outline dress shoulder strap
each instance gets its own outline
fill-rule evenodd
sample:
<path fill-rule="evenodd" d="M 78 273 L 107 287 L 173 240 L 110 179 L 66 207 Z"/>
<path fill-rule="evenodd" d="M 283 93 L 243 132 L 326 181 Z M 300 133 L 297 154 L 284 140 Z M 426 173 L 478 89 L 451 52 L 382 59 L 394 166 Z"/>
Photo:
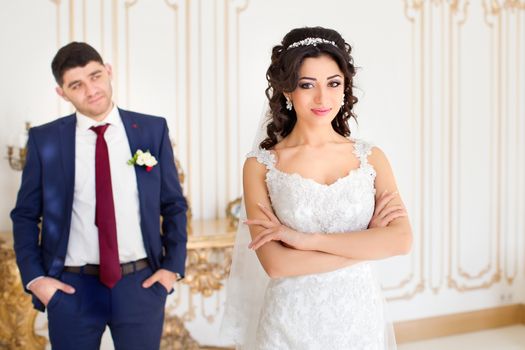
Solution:
<path fill-rule="evenodd" d="M 371 151 L 374 146 L 374 145 L 370 143 L 363 140 L 358 139 L 354 139 L 354 149 L 353 153 L 359 158 L 361 165 L 361 167 L 367 164 L 368 164 L 368 157 L 371 153 Z"/>
<path fill-rule="evenodd" d="M 249 152 L 246 156 L 246 158 L 250 158 L 255 157 L 259 163 L 264 164 L 268 170 L 274 168 L 276 162 L 276 158 L 274 154 L 270 151 L 265 149 L 259 149 Z"/>

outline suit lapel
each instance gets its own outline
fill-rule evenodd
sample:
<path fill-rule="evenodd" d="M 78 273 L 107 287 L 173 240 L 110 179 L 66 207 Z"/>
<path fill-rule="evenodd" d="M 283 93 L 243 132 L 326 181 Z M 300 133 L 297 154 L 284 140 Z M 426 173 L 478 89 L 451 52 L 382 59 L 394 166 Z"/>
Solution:
<path fill-rule="evenodd" d="M 73 114 L 65 118 L 64 118 L 60 125 L 60 149 L 65 182 L 66 186 L 66 195 L 67 200 L 66 205 L 68 206 L 66 209 L 69 213 L 72 209 L 74 189 L 75 167 L 75 150 L 76 128 L 76 115 Z"/>
<path fill-rule="evenodd" d="M 133 114 L 124 110 L 118 109 L 122 121 L 124 125 L 132 156 L 133 156 L 138 149 L 144 150 L 142 145 L 144 141 L 142 136 L 141 125 L 138 118 Z M 141 226 L 144 228 L 145 221 L 146 195 L 147 178 L 144 177 L 148 174 L 139 167 L 134 165 L 134 169 L 136 176 L 139 199 L 139 203 L 141 215 Z M 143 228 L 142 232 L 145 232 Z M 145 243 L 147 244 L 147 239 Z"/>
<path fill-rule="evenodd" d="M 142 144 L 143 142 L 142 137 L 141 126 L 138 122 L 137 117 L 130 113 L 124 110 L 118 109 L 121 119 L 124 125 L 130 148 L 132 157 L 138 149 L 142 149 Z M 141 204 L 142 205 L 143 200 L 142 191 L 144 184 L 144 179 L 143 177 L 145 172 L 143 171 L 138 167 L 134 166 L 137 182 Z"/>
<path fill-rule="evenodd" d="M 139 124 L 136 117 L 130 113 L 124 110 L 118 109 L 119 114 L 124 125 L 130 148 L 131 154 L 135 154 L 136 150 L 140 149 L 141 139 L 141 132 Z"/>
<path fill-rule="evenodd" d="M 76 133 L 76 115 L 72 114 L 64 118 L 59 125 L 59 146 L 63 171 L 62 176 L 65 186 L 65 206 L 64 211 L 65 215 L 63 224 L 63 229 L 59 245 L 57 250 L 58 254 L 53 261 L 49 271 L 50 275 L 53 276 L 59 272 L 64 264 L 69 236 L 73 206 L 75 175 L 75 155 Z M 61 173 L 57 171 L 58 175 Z"/>

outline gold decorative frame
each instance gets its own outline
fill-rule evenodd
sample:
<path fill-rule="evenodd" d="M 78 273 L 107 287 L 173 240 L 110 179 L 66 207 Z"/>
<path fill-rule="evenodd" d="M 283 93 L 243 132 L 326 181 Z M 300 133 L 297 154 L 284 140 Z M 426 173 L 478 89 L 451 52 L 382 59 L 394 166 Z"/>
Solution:
<path fill-rule="evenodd" d="M 0 279 L 2 282 L 0 285 L 0 348 L 5 349 L 13 349 L 40 350 L 44 349 L 47 342 L 47 338 L 35 334 L 34 327 L 35 320 L 37 316 L 37 311 L 33 309 L 30 296 L 23 291 L 19 274 L 15 259 L 15 255 L 12 249 L 10 240 L 0 237 Z M 4 234 L 1 236 L 8 236 Z"/>
<path fill-rule="evenodd" d="M 242 210 L 240 207 L 242 201 L 242 197 L 239 197 L 233 200 L 234 201 L 229 202 L 226 208 L 226 217 L 228 221 L 228 226 L 229 230 L 233 231 L 236 230 L 239 222 L 240 217 L 239 216 L 240 210 Z"/>
<path fill-rule="evenodd" d="M 10 145 L 8 147 L 7 154 L 7 158 L 9 162 L 10 167 L 15 170 L 20 171 L 22 170 L 25 164 L 27 152 L 27 147 L 19 147 L 18 150 L 18 156 L 15 155 L 15 147 Z M 26 122 L 25 125 L 25 132 L 27 133 L 32 125 L 28 122 Z"/>

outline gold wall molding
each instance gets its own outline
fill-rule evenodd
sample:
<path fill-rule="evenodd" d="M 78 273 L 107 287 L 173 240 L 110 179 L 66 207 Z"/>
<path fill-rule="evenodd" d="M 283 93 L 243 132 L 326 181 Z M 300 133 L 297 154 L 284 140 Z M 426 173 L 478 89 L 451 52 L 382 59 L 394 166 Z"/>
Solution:
<path fill-rule="evenodd" d="M 450 181 L 449 194 L 450 221 L 449 232 L 449 257 L 448 286 L 459 291 L 464 291 L 488 288 L 500 280 L 500 270 L 499 266 L 500 254 L 500 235 L 499 230 L 488 229 L 489 248 L 487 265 L 475 273 L 467 272 L 461 265 L 460 253 L 462 249 L 460 240 L 461 232 L 459 226 L 459 220 L 461 216 L 461 207 L 456 207 L 455 195 L 460 203 L 458 188 L 461 174 L 459 150 L 460 137 L 459 114 L 460 106 L 458 86 L 461 85 L 459 73 L 461 52 L 461 32 L 467 20 L 467 11 L 468 7 L 464 7 L 464 15 L 459 17 L 457 13 L 451 14 L 449 32 L 450 38 L 449 45 L 450 59 L 449 90 L 456 93 L 450 95 L 450 134 L 454 136 L 450 138 L 450 151 L 449 177 Z M 488 210 L 496 216 L 491 218 L 489 222 L 499 222 L 498 212 L 492 207 Z M 498 180 L 491 177 L 490 182 L 491 188 L 499 189 Z M 494 160 L 489 157 L 489 168 L 495 168 Z M 496 243 L 496 248 L 492 249 L 494 239 Z M 461 282 L 458 277 L 462 278 Z"/>
<path fill-rule="evenodd" d="M 436 50 L 444 51 L 443 31 L 441 29 L 440 41 L 436 40 L 434 24 L 434 20 L 440 20 L 439 23 L 443 24 L 444 18 L 444 3 L 440 0 L 433 0 L 428 7 L 428 26 L 427 35 L 431 44 L 427 47 L 429 72 L 428 75 L 428 85 L 429 93 L 427 97 L 428 109 L 427 113 L 428 117 L 427 123 L 429 131 L 427 137 L 423 137 L 427 140 L 428 156 L 431 160 L 434 153 L 434 134 L 432 128 L 437 116 L 433 107 L 434 103 L 434 81 L 433 68 L 438 65 L 442 70 L 444 66 L 443 60 L 435 64 L 434 51 L 435 47 L 434 43 L 438 43 L 442 46 Z M 435 198 L 439 198 L 443 204 L 444 200 L 443 191 L 439 191 L 438 196 L 430 190 L 433 183 L 438 182 L 440 187 L 443 187 L 442 176 L 435 176 L 434 172 L 429 169 L 427 178 L 429 190 L 428 201 L 428 213 L 435 213 Z M 430 247 L 435 247 L 433 239 L 441 236 L 437 233 L 444 230 L 441 226 L 443 222 L 443 218 L 439 217 L 436 219 L 435 215 L 429 215 L 427 220 L 428 222 L 428 239 Z M 434 275 L 432 272 L 434 249 L 430 248 L 428 254 L 430 274 L 428 280 L 428 286 L 436 295 L 441 288 L 443 281 L 441 273 L 437 283 L 433 285 L 433 279 Z M 444 244 L 443 240 L 438 240 L 439 246 L 439 258 L 444 262 Z M 440 127 L 441 140 L 440 144 L 443 146 L 444 133 L 442 132 L 443 126 L 443 118 L 438 118 L 441 120 Z M 436 8 L 441 11 L 439 13 L 440 17 L 435 19 Z M 438 264 L 440 272 L 442 272 L 443 264 Z M 441 148 L 441 154 L 440 161 L 443 161 L 443 151 Z M 443 101 L 443 95 L 441 95 L 441 101 Z"/>
<path fill-rule="evenodd" d="M 185 22 L 185 35 L 186 39 L 184 43 L 185 47 L 184 51 L 185 53 L 185 88 L 186 104 L 185 108 L 186 114 L 185 113 L 186 121 L 186 132 L 188 136 L 186 143 L 186 156 L 187 160 L 185 167 L 188 172 L 187 192 L 190 199 L 192 199 L 192 181 L 191 176 L 193 173 L 193 165 L 191 159 L 191 137 L 192 133 L 191 122 L 192 108 L 191 99 L 192 93 L 190 77 L 191 67 L 191 35 L 190 37 L 191 29 L 191 20 L 190 22 L 191 15 L 190 0 L 185 0 L 184 4 Z M 180 116 L 176 116 L 177 119 Z"/>
<path fill-rule="evenodd" d="M 119 78 L 119 52 L 118 43 L 119 39 L 118 20 L 118 0 L 112 0 L 112 8 L 111 12 L 112 18 L 111 28 L 112 46 L 112 69 L 114 78 L 113 81 L 113 90 L 114 98 L 118 98 L 119 94 Z"/>
<path fill-rule="evenodd" d="M 50 0 L 51 2 L 55 4 L 56 10 L 56 29 L 57 33 L 56 40 L 57 50 L 60 46 L 60 10 L 61 0 Z"/>
<path fill-rule="evenodd" d="M 524 156 L 523 148 L 518 146 L 523 132 L 523 118 L 520 105 L 522 86 L 525 80 L 521 78 L 521 67 L 525 58 L 521 49 L 521 21 L 525 16 L 525 1 L 508 1 L 503 2 L 503 8 L 500 12 L 498 23 L 498 37 L 501 41 L 501 65 L 502 79 L 501 83 L 502 93 L 502 107 L 501 111 L 504 118 L 503 128 L 507 134 L 502 145 L 503 168 L 508 170 L 502 172 L 502 193 L 517 191 L 524 192 L 522 177 L 525 176 L 520 165 Z M 501 229 L 504 233 L 505 246 L 502 265 L 503 277 L 508 285 L 512 285 L 519 273 L 518 257 L 519 253 L 518 245 L 520 232 L 524 230 L 521 212 L 523 211 L 523 201 L 522 196 L 507 197 L 503 200 L 502 217 L 514 206 L 513 217 L 516 221 L 503 220 Z M 517 147 L 513 159 L 510 151 Z M 514 93 L 515 104 L 511 97 Z M 508 261 L 514 257 L 512 264 Z M 516 41 L 512 40 L 514 35 Z"/>
<path fill-rule="evenodd" d="M 509 200 L 503 169 L 507 163 L 505 137 L 508 132 L 502 128 L 509 123 L 519 123 L 520 102 L 515 102 L 516 122 L 508 116 L 510 102 L 507 87 L 509 80 L 519 92 L 521 88 L 520 81 L 512 81 L 509 72 L 519 72 L 520 53 L 519 44 L 519 11 L 525 7 L 523 1 L 485 1 L 481 4 L 483 19 L 491 29 L 491 52 L 495 55 L 492 66 L 493 84 L 491 84 L 495 118 L 490 118 L 494 132 L 489 167 L 496 170 L 492 175 L 488 173 L 493 195 L 490 208 L 492 227 L 486 229 L 487 255 L 484 251 L 481 256 L 487 259 L 486 264 L 472 272 L 463 266 L 461 259 L 464 246 L 458 220 L 462 215 L 459 181 L 464 173 L 459 156 L 459 142 L 461 138 L 459 123 L 460 102 L 459 97 L 461 82 L 460 63 L 463 56 L 461 39 L 464 27 L 470 16 L 471 1 L 465 0 L 450 1 L 438 0 L 404 0 L 404 13 L 412 28 L 412 94 L 413 98 L 412 115 L 413 125 L 419 129 L 420 138 L 414 146 L 414 159 L 419 159 L 419 168 L 415 171 L 420 180 L 418 193 L 419 198 L 413 200 L 419 208 L 415 225 L 420 236 L 419 252 L 420 274 L 416 272 L 414 256 L 409 274 L 394 286 L 382 286 L 385 291 L 399 290 L 418 281 L 415 290 L 404 295 L 411 297 L 428 287 L 435 295 L 444 287 L 463 291 L 489 288 L 504 277 L 508 285 L 512 284 L 519 270 L 516 259 L 510 264 L 506 256 L 518 257 L 518 234 L 519 221 L 513 227 L 502 220 L 502 205 L 512 206 Z M 507 64 L 513 41 L 513 35 L 517 35 L 515 67 Z M 442 173 L 428 170 L 441 163 L 448 170 Z M 388 300 L 404 299 L 388 293 Z M 513 27 L 509 30 L 511 13 L 515 18 Z M 515 154 L 514 162 L 521 163 L 520 154 Z M 426 278 L 426 263 L 431 274 Z M 516 221 L 520 217 L 516 204 Z M 440 190 L 430 186 L 437 183 Z M 521 132 L 515 131 L 517 140 Z M 429 214 L 442 212 L 437 216 Z M 440 106 L 442 110 L 431 107 Z"/>
<path fill-rule="evenodd" d="M 185 98 L 184 105 L 184 114 L 178 109 L 176 119 L 185 118 L 184 124 L 185 138 L 183 150 L 185 156 L 183 163 L 190 176 L 186 186 L 188 195 L 195 204 L 196 216 L 201 218 L 205 213 L 206 194 L 205 182 L 210 181 L 215 183 L 214 203 L 216 203 L 215 218 L 220 218 L 223 211 L 222 205 L 230 200 L 232 189 L 230 184 L 232 175 L 239 173 L 230 168 L 235 165 L 232 159 L 232 150 L 239 147 L 235 141 L 240 131 L 232 131 L 238 112 L 233 108 L 239 99 L 237 86 L 238 67 L 233 69 L 232 60 L 239 54 L 235 52 L 237 35 L 231 35 L 239 30 L 231 14 L 235 12 L 238 16 L 247 7 L 247 3 L 240 3 L 229 0 L 214 1 L 212 7 L 204 6 L 205 2 L 187 0 L 182 4 L 175 6 L 171 3 L 166 3 L 175 12 L 182 13 L 184 44 L 183 83 L 176 85 L 184 85 Z M 215 144 L 208 148 L 194 146 L 194 138 L 204 138 L 204 133 L 211 126 L 208 124 L 214 124 Z M 210 178 L 210 172 L 206 170 L 206 159 L 214 159 L 215 172 L 221 175 Z M 204 56 L 205 40 L 213 39 L 212 56 Z M 212 66 L 214 84 L 209 82 L 203 73 L 205 69 L 209 71 Z M 218 113 L 210 117 L 204 112 L 211 103 Z M 215 92 L 210 99 L 199 98 L 196 102 L 196 97 L 206 95 L 211 87 Z M 210 18 L 214 31 L 206 31 Z M 219 132 L 223 126 L 224 134 Z M 176 61 L 176 70 L 180 69 Z M 177 131 L 181 132 L 180 123 Z M 223 101 L 221 107 L 219 101 Z"/>
<path fill-rule="evenodd" d="M 126 95 L 125 99 L 127 105 L 130 105 L 130 86 L 131 82 L 130 61 L 130 41 L 129 24 L 130 10 L 139 0 L 124 0 L 124 4 L 125 38 L 125 42 L 126 72 L 125 71 L 126 79 Z"/>
<path fill-rule="evenodd" d="M 241 94 L 240 89 L 241 82 L 240 81 L 240 73 L 239 69 L 240 63 L 240 15 L 249 7 L 249 0 L 244 0 L 240 1 L 238 0 L 235 4 L 235 21 L 236 43 L 235 49 L 236 59 L 235 66 L 237 67 L 236 72 L 236 107 L 237 131 L 236 146 L 237 150 L 236 165 L 237 173 L 241 173 L 244 158 L 244 154 L 242 154 L 241 145 L 241 127 L 240 98 Z M 237 181 L 237 186 L 234 190 L 234 193 L 229 193 L 228 202 L 242 193 L 242 186 L 241 181 Z"/>
<path fill-rule="evenodd" d="M 522 10 L 521 15 L 517 17 L 516 23 L 518 35 L 516 35 L 516 46 L 518 54 L 516 56 L 516 67 L 518 67 L 517 76 L 522 78 L 522 70 L 523 68 L 520 63 L 521 62 L 519 54 L 523 50 L 522 47 L 523 43 L 521 38 L 522 28 L 522 20 L 525 20 Z M 520 99 L 516 99 L 516 111 L 518 118 L 520 122 L 520 128 L 516 128 L 516 130 L 522 130 L 523 126 L 523 119 L 518 117 L 522 114 Z M 519 78 L 516 82 L 516 96 L 523 96 L 521 91 L 525 91 L 525 86 L 522 87 L 519 83 Z M 518 212 L 520 213 L 525 209 L 525 205 L 523 197 L 519 197 L 520 201 L 519 200 Z M 520 186 L 518 187 L 519 193 L 523 193 L 525 189 L 523 182 L 520 182 Z M 521 230 L 525 229 L 525 220 L 520 214 L 519 216 L 517 216 L 521 218 Z M 519 178 L 525 178 L 525 173 L 523 170 L 523 166 L 519 169 L 521 170 Z M 524 158 L 524 152 L 523 147 L 518 147 L 521 151 L 521 156 L 520 160 Z M 523 261 L 522 266 L 525 266 L 525 253 L 523 253 Z M 525 0 L 523 3 L 522 9 L 525 9 Z M 523 248 L 523 252 L 525 252 L 525 242 Z M 523 269 L 523 276 L 525 276 L 525 269 Z M 523 318 L 525 321 L 525 311 L 523 314 Z M 523 138 L 518 138 L 519 141 Z M 525 106 L 523 110 L 525 112 Z M 520 164 L 519 162 L 516 164 Z"/>
<path fill-rule="evenodd" d="M 87 5 L 86 0 L 82 0 L 82 33 L 83 41 L 87 41 L 87 19 L 86 21 Z"/>
<path fill-rule="evenodd" d="M 219 47 L 218 49 L 219 42 L 218 33 L 219 29 L 218 16 L 218 2 L 213 0 L 213 30 L 214 34 L 213 41 L 213 53 L 214 57 L 218 58 Z M 213 118 L 213 127 L 215 131 L 215 139 L 214 146 L 215 150 L 214 154 L 215 160 L 215 174 L 219 174 L 219 142 L 220 136 L 218 124 L 219 124 L 218 118 Z M 217 92 L 219 88 L 219 63 L 217 59 L 215 59 L 213 68 L 214 88 Z M 220 208 L 221 204 L 220 196 L 218 191 L 216 191 L 215 202 L 215 218 L 219 218 L 221 212 Z M 219 111 L 219 94 L 213 94 L 213 102 L 214 110 Z M 216 175 L 213 181 L 215 189 L 218 189 L 220 180 Z"/>
<path fill-rule="evenodd" d="M 223 0 L 224 2 L 223 6 L 224 26 L 224 64 L 223 68 L 225 77 L 230 76 L 229 64 L 230 50 L 229 27 L 229 5 L 231 0 Z M 225 163 L 225 177 L 226 179 L 224 197 L 222 201 L 227 203 L 231 200 L 230 193 L 231 192 L 229 182 L 232 173 L 230 169 L 231 168 L 230 151 L 230 141 L 231 137 L 230 128 L 226 127 L 225 132 L 225 152 L 226 156 Z M 224 105 L 225 124 L 229 126 L 231 122 L 230 91 L 230 84 L 229 79 L 224 79 L 224 85 L 223 87 L 225 96 Z"/>
<path fill-rule="evenodd" d="M 174 71 L 173 82 L 174 86 L 173 102 L 169 101 L 175 112 L 165 115 L 169 121 L 173 121 L 177 144 L 175 152 L 189 174 L 185 189 L 194 206 L 195 217 L 221 219 L 225 204 L 240 194 L 241 186 L 239 174 L 242 166 L 240 98 L 241 80 L 238 63 L 241 52 L 241 16 L 249 8 L 250 0 L 215 0 L 211 6 L 201 0 L 164 0 L 163 4 L 173 12 L 173 30 Z M 113 88 L 116 102 L 124 107 L 133 103 L 133 84 L 139 83 L 133 79 L 137 68 L 133 66 L 134 41 L 135 19 L 140 14 L 132 9 L 144 5 L 137 0 L 117 0 L 92 2 L 85 0 L 50 0 L 57 8 L 57 48 L 64 44 L 64 34 L 68 41 L 93 39 L 93 31 L 90 25 L 94 10 L 100 22 L 100 37 L 96 34 L 101 46 L 101 53 L 109 49 L 108 61 L 112 62 L 114 79 Z M 215 139 L 211 145 L 196 145 L 196 139 L 210 137 L 208 130 L 213 130 Z M 66 105 L 57 97 L 57 114 L 61 114 Z M 211 187 L 216 208 L 211 210 L 208 193 Z M 219 113 L 209 114 L 211 102 Z M 213 85 L 205 74 L 213 71 Z M 211 98 L 203 99 L 197 98 L 205 93 Z M 214 159 L 213 165 L 208 167 L 207 159 Z M 213 41 L 213 51 L 208 50 L 208 44 Z M 214 98 L 209 93 L 209 89 L 215 89 Z M 210 182 L 215 182 L 216 186 L 205 186 Z M 220 175 L 212 177 L 213 169 Z M 212 21 L 215 30 L 209 30 Z M 214 128 L 210 129 L 210 124 L 215 124 Z"/>
<path fill-rule="evenodd" d="M 173 103 L 175 114 L 174 120 L 175 124 L 176 143 L 180 142 L 182 133 L 181 128 L 182 109 L 181 108 L 182 98 L 180 93 L 181 89 L 180 68 L 180 61 L 179 52 L 180 42 L 179 38 L 180 32 L 179 26 L 180 26 L 179 12 L 181 5 L 179 0 L 163 0 L 173 14 L 173 28 L 174 38 L 173 42 L 174 58 L 174 75 L 173 79 L 174 87 Z M 175 155 L 178 159 L 180 156 L 179 151 L 180 147 L 175 146 L 174 150 Z M 189 33 L 186 33 L 186 42 L 188 39 Z M 189 189 L 189 185 L 187 189 Z"/>
<path fill-rule="evenodd" d="M 225 47 L 224 68 L 225 76 L 229 78 L 224 79 L 224 88 L 225 98 L 224 111 L 226 127 L 225 133 L 226 167 L 225 181 L 226 180 L 223 202 L 227 203 L 240 195 L 240 184 L 238 180 L 236 187 L 231 185 L 232 174 L 238 174 L 241 170 L 241 160 L 245 157 L 241 154 L 240 145 L 240 85 L 239 74 L 240 32 L 239 17 L 247 8 L 249 4 L 248 0 L 241 1 L 237 0 L 224 0 L 224 29 Z M 234 124 L 237 128 L 235 138 L 232 138 L 230 130 Z M 235 146 L 236 152 L 235 160 L 231 160 L 232 150 Z M 232 173 L 231 169 L 234 164 L 236 171 Z M 230 69 L 232 65 L 237 68 L 233 71 Z M 236 95 L 233 99 L 231 92 L 235 92 Z M 231 58 L 235 58 L 235 62 L 232 64 Z M 232 14 L 234 17 L 233 24 L 231 18 Z M 235 40 L 231 44 L 231 38 Z M 235 79 L 231 79 L 233 73 Z M 235 105 L 232 104 L 235 100 Z"/>
<path fill-rule="evenodd" d="M 408 285 L 413 279 L 414 278 L 414 274 L 412 271 L 407 277 L 401 280 L 398 284 L 391 286 L 382 286 L 382 290 L 385 291 L 389 291 L 401 289 Z M 392 300 L 392 298 L 387 299 L 390 300 Z"/>
<path fill-rule="evenodd" d="M 202 18 L 202 0 L 198 0 L 197 5 L 197 57 L 198 64 L 197 77 L 198 84 L 197 89 L 197 96 L 203 96 L 203 61 L 202 46 L 203 38 L 202 31 L 203 33 Z M 203 147 L 199 147 L 198 157 L 197 157 L 199 177 L 199 213 L 204 213 L 204 202 L 205 198 L 204 187 L 204 173 L 203 169 L 204 165 L 203 160 Z M 198 105 L 198 111 L 196 113 L 199 125 L 197 136 L 199 140 L 204 140 L 203 131 L 203 105 L 204 101 L 200 97 Z"/>
<path fill-rule="evenodd" d="M 60 18 L 61 14 L 60 10 L 61 4 L 61 0 L 50 0 L 54 5 L 55 3 L 56 15 L 56 45 L 57 51 L 60 47 L 60 43 L 61 41 L 60 34 Z M 56 100 L 57 115 L 61 115 L 61 103 L 59 95 L 58 97 L 57 95 Z"/>
<path fill-rule="evenodd" d="M 95 1 L 79 0 L 71 0 L 67 1 L 59 0 L 48 0 L 56 5 L 56 44 L 57 50 L 62 46 L 72 41 L 85 41 L 93 45 L 90 41 L 90 18 L 88 18 L 88 10 L 98 7 L 98 15 L 94 18 L 100 21 L 100 46 L 99 51 L 103 58 L 107 59 L 106 54 L 106 39 L 110 36 L 112 44 L 111 61 L 114 75 L 113 86 L 114 98 L 118 101 L 119 87 L 119 49 L 118 45 L 119 37 L 119 21 L 118 21 L 120 2 L 121 1 L 124 7 L 128 6 L 130 2 L 135 2 L 139 0 L 114 0 L 109 1 L 101 0 L 95 5 Z M 109 2 L 111 21 L 111 27 L 106 31 L 105 18 L 105 6 Z M 57 115 L 61 115 L 64 103 L 61 98 L 57 96 Z M 74 111 L 73 107 L 69 106 L 68 113 Z"/>
<path fill-rule="evenodd" d="M 69 41 L 73 41 L 75 37 L 75 29 L 74 25 L 75 21 L 75 10 L 74 1 L 76 0 L 69 0 Z"/>
<path fill-rule="evenodd" d="M 105 26 L 104 22 L 105 18 L 104 4 L 104 0 L 100 0 L 99 6 L 100 10 L 99 12 L 100 20 L 100 45 L 101 53 L 102 57 L 105 57 Z"/>
<path fill-rule="evenodd" d="M 413 159 L 419 159 L 419 169 L 414 165 L 413 173 L 415 178 L 420 179 L 419 188 L 412 191 L 413 197 L 412 203 L 419 209 L 415 234 L 418 232 L 419 244 L 418 246 L 419 262 L 416 261 L 416 255 L 412 252 L 410 263 L 410 271 L 407 277 L 401 279 L 399 283 L 394 285 L 382 285 L 382 289 L 387 293 L 385 298 L 389 301 L 409 300 L 418 294 L 424 292 L 426 286 L 424 275 L 425 266 L 424 205 L 425 200 L 423 179 L 425 178 L 424 160 L 425 150 L 423 138 L 424 126 L 423 122 L 424 110 L 424 88 L 424 38 L 425 28 L 424 21 L 425 9 L 423 0 L 404 0 L 404 11 L 405 17 L 409 20 L 411 28 L 411 46 L 412 50 L 411 54 L 413 71 L 412 72 L 412 86 L 411 93 L 413 101 L 411 115 L 412 125 L 416 128 L 419 124 L 419 140 L 413 139 Z M 419 44 L 419 58 L 416 52 Z M 419 90 L 419 96 L 416 96 L 416 90 Z M 400 294 L 394 294 L 393 291 L 398 291 Z M 410 285 L 410 290 L 404 289 Z M 416 150 L 420 151 L 419 158 Z M 420 195 L 415 199 L 416 193 Z M 419 83 L 419 89 L 415 88 Z M 417 180 L 413 184 L 417 186 Z M 417 115 L 419 109 L 419 119 Z M 419 66 L 419 72 L 416 70 Z M 419 106 L 416 104 L 419 100 Z M 419 34 L 419 42 L 417 39 Z M 416 272 L 418 268 L 420 272 Z"/>
<path fill-rule="evenodd" d="M 514 15 L 518 23 L 523 8 L 519 2 L 510 1 L 484 1 L 482 5 L 484 13 L 484 20 L 490 31 L 491 67 L 495 67 L 491 72 L 491 95 L 493 99 L 491 112 L 495 117 L 491 117 L 495 140 L 488 141 L 495 146 L 495 152 L 490 155 L 491 168 L 495 168 L 493 190 L 495 197 L 489 202 L 494 203 L 490 211 L 495 214 L 494 225 L 490 230 L 494 235 L 496 250 L 490 252 L 490 261 L 486 267 L 477 273 L 466 273 L 459 264 L 459 245 L 456 253 L 457 269 L 456 273 L 463 281 L 458 281 L 450 269 L 449 274 L 449 287 L 462 291 L 488 288 L 504 278 L 508 285 L 513 284 L 518 272 L 518 263 L 519 221 L 513 227 L 503 218 L 510 205 L 511 196 L 509 191 L 510 185 L 504 169 L 511 163 L 508 157 L 508 147 L 506 141 L 509 136 L 509 126 L 512 122 L 509 110 L 511 105 L 508 87 L 509 83 L 513 78 L 517 92 L 521 87 L 519 74 L 521 53 L 519 47 L 520 28 L 517 24 L 515 35 L 517 39 L 515 51 L 515 65 L 512 70 L 518 74 L 510 74 L 509 57 L 512 51 L 510 25 L 511 21 L 509 16 Z M 515 126 L 519 125 L 520 121 L 519 110 L 519 95 L 516 96 Z M 519 220 L 518 206 L 517 197 L 514 202 L 515 208 L 515 220 Z M 516 185 L 511 188 L 522 190 L 518 174 L 515 179 Z M 480 279 L 490 273 L 490 277 L 474 284 L 467 282 Z M 515 139 L 519 140 L 520 129 L 515 127 Z M 516 164 L 522 163 L 517 151 L 515 157 Z M 509 256 L 515 259 L 512 268 L 508 263 Z M 456 50 L 458 58 L 454 61 L 459 62 L 459 42 Z M 513 256 L 508 250 L 513 246 Z M 459 37 L 460 25 L 457 29 Z M 460 231 L 455 231 L 458 236 Z M 460 215 L 456 210 L 456 215 Z"/>
<path fill-rule="evenodd" d="M 180 94 L 180 79 L 179 75 L 180 71 L 180 65 L 178 51 L 179 53 L 179 12 L 180 4 L 177 2 L 172 2 L 168 0 L 165 0 L 165 4 L 169 7 L 173 14 L 173 20 L 174 42 L 173 41 L 175 55 L 174 56 L 174 65 L 175 73 L 173 78 L 174 84 L 174 88 L 175 92 L 173 97 L 174 108 L 176 116 L 180 116 L 182 115 L 180 107 L 180 103 L 181 99 Z M 175 119 L 176 139 L 178 143 L 181 139 L 181 135 L 180 118 L 176 117 Z M 177 157 L 178 155 L 178 147 L 173 148 Z"/>

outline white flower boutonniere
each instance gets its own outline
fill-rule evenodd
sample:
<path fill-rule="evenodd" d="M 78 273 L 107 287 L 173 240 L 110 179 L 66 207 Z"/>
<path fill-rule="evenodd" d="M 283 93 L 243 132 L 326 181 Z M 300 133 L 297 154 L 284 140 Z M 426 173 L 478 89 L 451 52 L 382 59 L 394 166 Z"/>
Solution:
<path fill-rule="evenodd" d="M 128 165 L 132 165 L 145 166 L 147 172 L 150 172 L 154 166 L 158 164 L 158 162 L 154 156 L 149 151 L 143 152 L 142 150 L 138 149 L 133 156 L 127 163 Z"/>

